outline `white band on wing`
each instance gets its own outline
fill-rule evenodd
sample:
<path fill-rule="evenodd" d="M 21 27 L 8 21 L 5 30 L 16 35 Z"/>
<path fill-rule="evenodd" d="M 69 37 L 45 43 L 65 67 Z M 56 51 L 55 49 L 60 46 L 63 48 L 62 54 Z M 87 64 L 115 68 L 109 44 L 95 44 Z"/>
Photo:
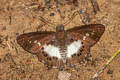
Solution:
<path fill-rule="evenodd" d="M 44 51 L 48 53 L 48 55 L 56 57 L 60 59 L 61 57 L 60 53 L 59 48 L 52 45 L 44 45 Z"/>
<path fill-rule="evenodd" d="M 67 57 L 71 57 L 75 52 L 76 54 L 82 45 L 80 40 L 76 40 L 78 41 L 75 41 L 69 45 L 68 44 L 67 51 Z"/>
<path fill-rule="evenodd" d="M 57 59 L 61 59 L 61 57 L 60 52 L 61 52 L 59 48 L 60 47 L 56 47 L 53 45 L 44 45 L 44 51 L 48 53 L 49 56 L 53 56 L 59 58 Z M 70 58 L 73 54 L 78 52 L 78 51 L 82 45 L 80 40 L 76 40 L 78 41 L 75 41 L 69 45 L 67 47 L 67 57 L 69 57 Z"/>

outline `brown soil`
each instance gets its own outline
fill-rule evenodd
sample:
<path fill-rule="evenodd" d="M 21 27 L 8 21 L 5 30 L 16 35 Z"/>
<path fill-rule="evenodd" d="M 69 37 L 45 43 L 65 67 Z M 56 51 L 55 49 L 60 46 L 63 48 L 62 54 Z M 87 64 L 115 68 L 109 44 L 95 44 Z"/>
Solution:
<path fill-rule="evenodd" d="M 95 15 L 93 11 L 93 7 L 90 2 L 89 0 L 75 0 L 73 1 L 79 1 L 74 3 L 66 0 L 60 0 L 55 3 L 54 0 L 51 0 L 51 2 L 44 2 L 48 0 L 8 0 L 1 0 L 0 3 L 0 80 L 90 80 L 93 76 L 107 61 L 119 48 L 120 50 L 120 1 L 118 0 L 99 0 L 97 1 L 99 5 L 100 11 Z M 17 36 L 24 33 L 38 31 L 45 30 L 50 31 L 48 30 L 52 30 L 54 31 L 53 27 L 50 27 L 40 20 L 40 16 L 44 17 L 46 20 L 56 25 L 62 23 L 62 24 L 69 20 L 69 19 L 75 11 L 79 11 L 81 13 L 76 15 L 74 19 L 66 26 L 65 25 L 65 29 L 72 28 L 72 27 L 85 24 L 98 23 L 105 25 L 105 32 L 98 43 L 94 45 L 91 49 L 91 52 L 94 63 L 93 62 L 94 65 L 87 64 L 85 65 L 77 65 L 75 69 L 73 68 L 64 72 L 63 72 L 62 76 L 65 76 L 65 78 L 60 77 L 61 75 L 61 74 L 58 69 L 52 69 L 48 70 L 41 62 L 39 62 L 36 56 L 27 52 L 24 50 L 17 44 L 16 39 Z M 119 61 L 120 54 L 114 58 L 114 59 L 100 75 L 99 74 L 98 80 L 120 80 L 120 59 Z M 56 27 L 55 25 L 54 28 Z"/>

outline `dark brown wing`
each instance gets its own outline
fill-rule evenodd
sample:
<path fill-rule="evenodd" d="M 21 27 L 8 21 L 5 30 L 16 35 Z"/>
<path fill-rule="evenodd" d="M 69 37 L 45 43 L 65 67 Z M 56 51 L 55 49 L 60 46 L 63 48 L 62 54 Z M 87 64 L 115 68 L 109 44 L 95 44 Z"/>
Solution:
<path fill-rule="evenodd" d="M 105 26 L 101 24 L 88 24 L 90 25 L 86 25 L 75 27 L 76 28 L 68 29 L 67 31 L 71 38 L 73 38 L 77 40 L 80 40 L 84 42 L 90 46 L 93 46 L 100 38 L 104 32 L 105 30 Z"/>
<path fill-rule="evenodd" d="M 23 34 L 17 37 L 17 41 L 19 45 L 25 49 L 26 51 L 36 54 L 40 62 L 44 63 L 46 66 L 50 67 L 54 67 L 59 68 L 59 67 L 61 63 L 61 59 L 60 61 L 57 57 L 51 56 L 46 52 L 45 53 L 44 45 L 49 45 L 47 46 L 51 45 L 55 46 L 55 33 L 53 32 L 33 32 L 29 33 Z"/>
<path fill-rule="evenodd" d="M 99 40 L 103 33 L 104 33 L 105 29 L 104 25 L 100 24 L 89 24 L 91 25 L 86 25 L 80 26 L 70 29 L 67 30 L 67 32 L 71 40 L 72 39 L 74 41 L 80 40 L 81 41 L 81 45 L 82 45 L 78 51 L 71 56 L 73 57 L 68 59 L 68 63 L 67 64 L 72 66 L 76 64 L 81 62 L 86 56 L 88 53 L 89 55 L 90 47 L 92 46 Z"/>
<path fill-rule="evenodd" d="M 53 32 L 33 32 L 29 33 L 26 33 L 21 35 L 17 37 L 17 41 L 19 45 L 25 49 L 27 51 L 32 53 L 36 53 L 40 51 L 39 50 L 43 47 L 42 46 L 52 41 L 52 39 L 53 41 L 55 37 L 55 33 Z"/>

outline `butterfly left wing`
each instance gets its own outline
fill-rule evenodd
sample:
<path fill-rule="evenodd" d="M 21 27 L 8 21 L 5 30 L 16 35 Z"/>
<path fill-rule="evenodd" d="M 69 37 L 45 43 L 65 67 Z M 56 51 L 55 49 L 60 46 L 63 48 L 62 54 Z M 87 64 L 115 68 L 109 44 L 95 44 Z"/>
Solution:
<path fill-rule="evenodd" d="M 68 55 L 69 55 L 73 58 L 68 58 L 68 65 L 73 64 L 80 63 L 82 59 L 86 57 L 85 56 L 89 53 L 90 49 L 90 47 L 94 45 L 100 38 L 104 32 L 105 30 L 105 29 L 104 25 L 100 24 L 89 24 L 91 25 L 86 25 L 80 26 L 70 29 L 67 30 L 68 35 L 72 41 L 76 41 L 74 42 L 70 42 L 74 45 L 73 46 L 73 47 L 69 49 L 68 47 L 68 51 L 72 53 L 68 53 Z M 76 42 L 78 44 L 73 44 L 74 43 Z M 69 45 L 68 46 L 72 45 L 71 44 Z M 74 51 L 75 50 L 77 51 Z"/>
<path fill-rule="evenodd" d="M 51 67 L 59 68 L 60 64 L 61 64 L 61 60 L 57 58 L 59 58 L 59 54 L 58 50 L 59 52 L 57 45 L 56 47 L 55 32 L 32 32 L 30 33 L 26 33 L 21 35 L 17 37 L 17 43 L 27 51 L 31 53 L 36 54 L 40 62 L 44 63 L 46 66 Z"/>
<path fill-rule="evenodd" d="M 31 33 L 26 33 L 21 35 L 17 37 L 17 43 L 27 51 L 33 53 L 39 53 L 37 52 L 41 49 L 43 45 L 47 44 L 47 43 L 52 41 L 52 39 L 53 41 L 55 36 L 53 35 L 55 35 L 54 32 L 29 32 Z"/>

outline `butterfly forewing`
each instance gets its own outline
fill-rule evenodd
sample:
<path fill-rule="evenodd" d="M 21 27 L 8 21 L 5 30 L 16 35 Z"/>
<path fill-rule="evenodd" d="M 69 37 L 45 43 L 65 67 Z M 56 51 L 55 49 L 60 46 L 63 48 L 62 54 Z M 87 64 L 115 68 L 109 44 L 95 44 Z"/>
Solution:
<path fill-rule="evenodd" d="M 74 39 L 83 41 L 83 42 L 89 46 L 91 46 L 95 44 L 100 38 L 104 32 L 105 30 L 105 29 L 104 25 L 100 24 L 88 24 L 90 25 L 86 25 L 80 26 L 70 29 L 67 30 L 68 34 Z"/>
<path fill-rule="evenodd" d="M 30 33 L 26 33 L 21 35 L 17 37 L 17 40 L 18 44 L 26 50 L 32 53 L 38 53 L 38 52 L 43 46 L 44 45 L 47 43 L 52 41 L 52 39 L 53 41 L 55 36 L 53 35 L 55 35 L 54 32 L 32 32 Z"/>

